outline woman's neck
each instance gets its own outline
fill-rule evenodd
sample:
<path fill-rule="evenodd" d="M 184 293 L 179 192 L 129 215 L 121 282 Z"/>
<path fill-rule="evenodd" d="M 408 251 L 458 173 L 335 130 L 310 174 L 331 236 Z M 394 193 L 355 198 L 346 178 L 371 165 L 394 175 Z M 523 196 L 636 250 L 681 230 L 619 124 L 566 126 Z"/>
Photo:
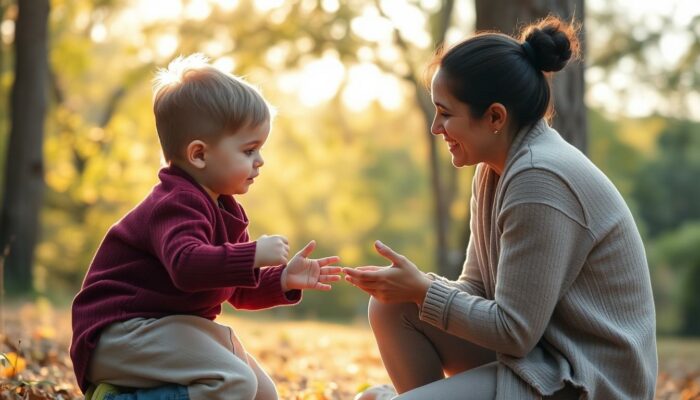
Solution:
<path fill-rule="evenodd" d="M 504 132 L 499 135 L 500 140 L 495 141 L 494 146 L 494 150 L 489 160 L 484 161 L 500 176 L 501 176 L 505 168 L 510 148 L 513 141 L 514 134 L 508 132 Z"/>

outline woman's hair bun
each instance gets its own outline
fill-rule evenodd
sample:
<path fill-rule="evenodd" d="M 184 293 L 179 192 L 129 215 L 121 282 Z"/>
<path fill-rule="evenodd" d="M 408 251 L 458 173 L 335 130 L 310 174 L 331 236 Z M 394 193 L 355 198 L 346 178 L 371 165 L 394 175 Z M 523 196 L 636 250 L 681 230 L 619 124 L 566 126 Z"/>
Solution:
<path fill-rule="evenodd" d="M 527 59 L 532 63 L 535 68 L 544 72 L 555 72 L 563 69 L 569 60 L 578 57 L 580 46 L 577 36 L 579 29 L 578 25 L 573 23 L 569 24 L 554 16 L 550 16 L 546 18 L 525 27 L 520 35 L 522 43 L 523 51 Z"/>

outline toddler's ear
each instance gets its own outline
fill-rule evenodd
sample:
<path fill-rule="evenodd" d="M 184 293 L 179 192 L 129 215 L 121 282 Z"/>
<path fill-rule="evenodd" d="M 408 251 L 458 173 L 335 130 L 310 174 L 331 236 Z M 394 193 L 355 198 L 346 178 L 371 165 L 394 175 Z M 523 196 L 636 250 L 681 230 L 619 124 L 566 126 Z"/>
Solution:
<path fill-rule="evenodd" d="M 206 165 L 205 157 L 206 153 L 207 147 L 206 143 L 200 140 L 193 140 L 187 145 L 186 152 L 186 161 L 194 167 L 199 169 L 203 169 Z"/>

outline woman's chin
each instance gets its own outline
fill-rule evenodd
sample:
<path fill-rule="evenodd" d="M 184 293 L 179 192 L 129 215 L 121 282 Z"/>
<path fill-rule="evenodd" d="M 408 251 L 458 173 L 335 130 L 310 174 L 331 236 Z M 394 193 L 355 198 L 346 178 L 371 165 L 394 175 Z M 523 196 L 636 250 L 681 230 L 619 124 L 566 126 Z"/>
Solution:
<path fill-rule="evenodd" d="M 461 156 L 462 155 L 457 155 L 453 154 L 452 157 L 452 163 L 454 167 L 459 168 L 466 166 L 473 165 L 473 163 L 469 163 L 469 162 L 466 158 Z"/>

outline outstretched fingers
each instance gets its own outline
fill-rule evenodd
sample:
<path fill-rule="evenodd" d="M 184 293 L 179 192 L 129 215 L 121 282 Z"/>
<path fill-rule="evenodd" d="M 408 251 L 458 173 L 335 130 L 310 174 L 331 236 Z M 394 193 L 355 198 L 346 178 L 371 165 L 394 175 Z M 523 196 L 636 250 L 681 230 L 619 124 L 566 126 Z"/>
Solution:
<path fill-rule="evenodd" d="M 341 276 L 340 275 L 332 274 L 321 274 L 318 279 L 318 282 L 322 282 L 323 283 L 340 281 L 341 280 Z"/>
<path fill-rule="evenodd" d="M 370 280 L 358 278 L 346 275 L 345 280 L 355 286 L 363 290 L 372 289 L 377 288 L 381 281 L 374 280 Z"/>
<path fill-rule="evenodd" d="M 399 264 L 405 261 L 405 257 L 402 255 L 396 252 L 388 246 L 382 243 L 381 241 L 377 240 L 375 243 L 375 247 L 378 253 L 395 264 Z"/>
<path fill-rule="evenodd" d="M 330 256 L 332 257 L 328 257 L 320 258 L 315 260 L 319 265 L 320 267 L 324 267 L 334 263 L 340 262 L 340 258 L 336 256 Z M 340 267 L 337 268 L 340 270 Z"/>
<path fill-rule="evenodd" d="M 355 267 L 355 270 L 373 272 L 377 272 L 383 270 L 388 267 L 374 266 L 362 266 L 358 267 Z"/>
<path fill-rule="evenodd" d="M 328 284 L 322 283 L 320 282 L 321 281 L 317 282 L 313 288 L 313 289 L 323 291 L 330 291 L 332 288 L 332 286 Z"/>
<path fill-rule="evenodd" d="M 377 274 L 381 272 L 385 268 L 379 267 L 375 269 L 363 268 L 364 269 L 354 268 L 348 268 L 346 267 L 342 269 L 344 274 L 351 277 L 356 279 L 369 280 L 375 280 L 378 278 Z"/>
<path fill-rule="evenodd" d="M 328 266 L 324 267 L 320 267 L 320 275 L 339 275 L 342 271 L 342 267 L 336 266 Z"/>
<path fill-rule="evenodd" d="M 314 250 L 316 246 L 316 244 L 315 240 L 311 240 L 302 250 L 300 250 L 298 254 L 301 254 L 302 257 L 307 258 L 309 257 Z"/>
<path fill-rule="evenodd" d="M 350 268 L 344 268 L 343 271 L 345 274 L 345 280 L 353 285 L 358 287 L 363 290 L 375 288 L 381 281 L 381 276 L 377 274 L 377 271 L 361 270 L 354 269 Z"/>

